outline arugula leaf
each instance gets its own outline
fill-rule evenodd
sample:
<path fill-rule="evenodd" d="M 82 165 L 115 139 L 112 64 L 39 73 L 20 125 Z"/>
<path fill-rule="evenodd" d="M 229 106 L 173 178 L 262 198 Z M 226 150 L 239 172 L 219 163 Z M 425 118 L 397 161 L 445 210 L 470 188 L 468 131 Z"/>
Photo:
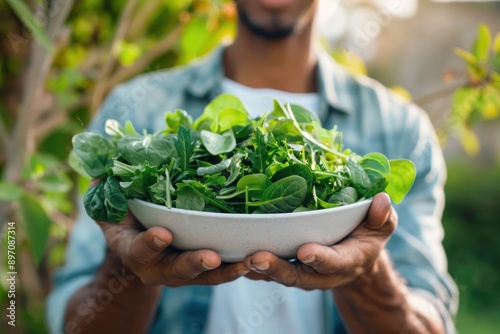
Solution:
<path fill-rule="evenodd" d="M 191 159 L 193 152 L 195 146 L 192 140 L 191 132 L 183 126 L 181 125 L 178 133 L 177 140 L 175 143 L 175 147 L 177 151 L 179 158 L 179 166 L 182 171 L 188 170 Z"/>
<path fill-rule="evenodd" d="M 197 172 L 198 175 L 201 176 L 215 174 L 225 170 L 228 169 L 231 164 L 231 159 L 225 159 L 220 162 L 220 163 L 206 167 L 198 167 Z"/>

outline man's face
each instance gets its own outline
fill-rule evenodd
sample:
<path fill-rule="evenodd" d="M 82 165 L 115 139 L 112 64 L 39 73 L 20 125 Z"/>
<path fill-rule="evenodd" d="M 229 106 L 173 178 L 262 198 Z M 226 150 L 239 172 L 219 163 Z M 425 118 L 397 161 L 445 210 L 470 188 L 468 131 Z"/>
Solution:
<path fill-rule="evenodd" d="M 240 20 L 251 32 L 265 39 L 282 39 L 292 35 L 301 31 L 304 27 L 309 25 L 313 20 L 317 5 L 318 0 L 236 0 Z"/>

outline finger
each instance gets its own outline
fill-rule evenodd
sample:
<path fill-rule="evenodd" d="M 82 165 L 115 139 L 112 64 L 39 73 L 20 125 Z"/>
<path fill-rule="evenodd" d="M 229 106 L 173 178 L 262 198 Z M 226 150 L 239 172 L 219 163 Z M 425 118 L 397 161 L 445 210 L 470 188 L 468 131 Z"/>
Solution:
<path fill-rule="evenodd" d="M 301 282 L 305 278 L 304 276 L 310 274 L 300 270 L 300 267 L 280 258 L 269 252 L 260 251 L 245 259 L 245 263 L 251 270 L 263 275 L 270 277 L 273 280 L 286 286 L 301 286 Z"/>
<path fill-rule="evenodd" d="M 180 280 L 192 279 L 206 271 L 215 269 L 221 265 L 221 258 L 217 253 L 211 250 L 198 250 L 196 251 L 189 251 L 173 254 L 166 257 L 164 263 L 165 267 L 164 276 L 168 281 L 174 282 Z"/>
<path fill-rule="evenodd" d="M 156 226 L 137 234 L 131 244 L 127 255 L 122 251 L 123 256 L 127 256 L 131 257 L 126 262 L 132 261 L 135 263 L 145 265 L 153 263 L 158 260 L 159 257 L 163 252 L 172 242 L 172 235 L 168 230 L 160 226 Z"/>
<path fill-rule="evenodd" d="M 391 205 L 390 197 L 385 193 L 380 193 L 375 196 L 371 205 L 364 225 L 369 228 L 376 230 L 381 229 L 391 216 L 393 209 Z"/>
<path fill-rule="evenodd" d="M 225 283 L 233 281 L 243 276 L 247 275 L 250 271 L 244 263 L 240 262 L 241 263 L 227 264 L 223 264 L 217 268 L 213 270 L 206 271 L 202 273 L 195 278 L 190 281 L 189 284 L 206 285 L 216 285 Z"/>
<path fill-rule="evenodd" d="M 330 247 L 326 247 L 321 245 L 312 243 L 301 246 L 298 251 L 297 256 L 300 261 L 306 265 L 309 266 L 319 273 L 324 274 L 349 274 L 356 275 L 361 273 L 363 269 L 368 267 L 372 264 L 383 249 L 383 241 L 374 238 L 370 238 L 366 240 L 360 240 L 356 238 L 348 238 L 336 245 Z"/>
<path fill-rule="evenodd" d="M 272 281 L 272 278 L 263 274 L 257 273 L 259 272 L 251 271 L 244 276 L 247 278 L 253 280 L 271 281 Z"/>

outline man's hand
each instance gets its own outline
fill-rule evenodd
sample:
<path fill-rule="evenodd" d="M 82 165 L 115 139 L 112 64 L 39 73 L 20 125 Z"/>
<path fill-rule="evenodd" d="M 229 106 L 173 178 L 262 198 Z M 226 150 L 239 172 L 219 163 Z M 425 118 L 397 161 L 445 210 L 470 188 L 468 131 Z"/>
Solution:
<path fill-rule="evenodd" d="M 162 227 L 153 227 L 146 230 L 129 211 L 125 220 L 117 224 L 112 224 L 104 222 L 97 222 L 104 234 L 107 243 L 112 252 L 120 259 L 124 266 L 133 272 L 146 285 L 164 285 L 172 287 L 187 285 L 215 285 L 232 281 L 249 272 L 248 268 L 243 263 L 221 264 L 221 259 L 219 254 L 211 250 L 203 250 L 180 252 L 168 247 L 172 241 L 172 235 L 168 230 Z"/>
<path fill-rule="evenodd" d="M 366 218 L 348 237 L 338 244 L 330 247 L 312 243 L 306 244 L 300 247 L 297 254 L 298 261 L 290 262 L 280 259 L 271 253 L 263 251 L 258 252 L 246 258 L 245 263 L 252 271 L 246 277 L 261 280 L 272 280 L 287 286 L 293 286 L 308 290 L 317 289 L 329 289 L 348 284 L 353 281 L 362 274 L 369 273 L 382 252 L 388 239 L 397 227 L 397 215 L 390 202 L 388 195 L 384 194 L 378 194 L 374 198 Z"/>

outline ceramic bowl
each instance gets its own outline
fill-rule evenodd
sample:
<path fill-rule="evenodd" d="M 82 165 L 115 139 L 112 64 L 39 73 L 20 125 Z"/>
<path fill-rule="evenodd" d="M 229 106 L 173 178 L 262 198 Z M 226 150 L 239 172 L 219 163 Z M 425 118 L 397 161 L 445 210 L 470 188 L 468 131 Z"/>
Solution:
<path fill-rule="evenodd" d="M 247 256 L 261 250 L 269 251 L 280 257 L 287 259 L 295 258 L 298 248 L 305 243 L 313 242 L 325 245 L 333 245 L 349 234 L 364 218 L 373 199 L 362 201 L 354 204 L 328 209 L 292 213 L 270 214 L 235 214 L 194 211 L 173 208 L 169 210 L 167 207 L 140 200 L 135 199 L 129 201 L 129 207 L 132 212 L 145 227 L 162 226 L 168 229 L 173 235 L 172 247 L 182 250 L 212 249 L 220 254 L 224 262 L 236 262 L 241 261 Z"/>

